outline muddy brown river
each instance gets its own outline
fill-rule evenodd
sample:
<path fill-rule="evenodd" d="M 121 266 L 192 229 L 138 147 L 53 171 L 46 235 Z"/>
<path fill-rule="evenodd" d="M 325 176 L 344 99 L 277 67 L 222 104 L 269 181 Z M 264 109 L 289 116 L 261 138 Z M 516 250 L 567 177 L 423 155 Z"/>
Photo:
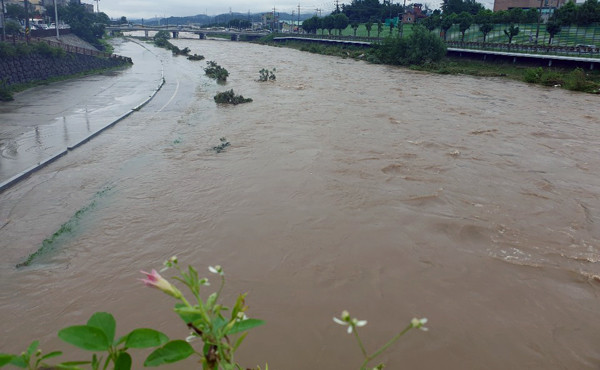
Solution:
<path fill-rule="evenodd" d="M 115 314 L 118 335 L 136 327 L 152 326 L 175 338 L 185 338 L 189 332 L 171 311 L 173 302 L 166 294 L 141 286 L 139 270 L 160 267 L 163 261 L 174 254 L 209 278 L 208 265 L 222 264 L 227 277 L 225 300 L 230 304 L 238 292 L 248 292 L 249 316 L 267 320 L 267 324 L 252 331 L 237 356 L 245 367 L 268 364 L 270 369 L 358 369 L 362 358 L 353 338 L 331 320 L 344 309 L 369 324 L 360 330 L 366 347 L 372 351 L 402 329 L 414 317 L 428 317 L 429 332 L 411 331 L 382 358 L 389 369 L 596 369 L 600 368 L 600 102 L 599 97 L 500 79 L 437 75 L 278 48 L 225 41 L 179 40 L 174 42 L 219 63 L 231 72 L 224 87 L 203 76 L 204 62 L 192 62 L 159 49 L 152 50 L 164 64 L 166 84 L 150 104 L 90 142 L 0 194 L 0 315 L 2 319 L 1 352 L 22 352 L 32 339 L 40 339 L 43 350 L 68 349 L 55 335 L 64 326 L 84 323 L 97 310 Z M 232 108 L 214 104 L 214 93 L 228 89 L 255 100 Z M 30 267 L 14 268 L 66 223 L 70 225 Z M 257 83 L 261 68 L 276 69 L 276 82 Z M 223 137 L 232 144 L 222 153 L 211 150 Z M 171 368 L 197 368 L 193 361 Z M 147 353 L 133 352 L 137 359 Z"/>

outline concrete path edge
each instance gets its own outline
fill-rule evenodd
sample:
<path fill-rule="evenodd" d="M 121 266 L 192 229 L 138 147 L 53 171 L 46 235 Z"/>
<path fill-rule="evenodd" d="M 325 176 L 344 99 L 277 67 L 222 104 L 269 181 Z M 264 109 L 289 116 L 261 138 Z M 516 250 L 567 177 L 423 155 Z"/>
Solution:
<path fill-rule="evenodd" d="M 115 120 L 111 122 L 104 127 L 93 133 L 92 133 L 77 143 L 60 152 L 53 155 L 47 159 L 40 162 L 36 165 L 20 173 L 5 181 L 0 183 L 0 192 L 2 192 L 29 176 L 35 172 L 65 155 L 70 151 L 73 150 L 86 143 L 107 129 L 112 127 L 135 112 L 140 110 L 144 106 L 152 100 L 165 83 L 164 74 L 164 69 L 161 73 L 161 79 L 159 84 L 149 97 L 140 104 L 125 113 Z"/>

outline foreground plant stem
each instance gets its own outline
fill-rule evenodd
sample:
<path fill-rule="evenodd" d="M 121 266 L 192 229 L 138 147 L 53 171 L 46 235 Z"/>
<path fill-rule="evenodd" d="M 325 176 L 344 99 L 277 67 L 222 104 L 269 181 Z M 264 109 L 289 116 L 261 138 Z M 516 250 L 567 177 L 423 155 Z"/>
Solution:
<path fill-rule="evenodd" d="M 366 368 L 367 363 L 371 361 L 377 357 L 386 350 L 392 345 L 401 337 L 411 329 L 413 328 L 413 324 L 409 324 L 404 330 L 395 336 L 377 351 L 369 357 L 365 353 L 364 348 L 355 330 L 355 333 L 362 351 L 365 356 L 365 360 L 361 366 L 361 370 L 367 369 Z"/>

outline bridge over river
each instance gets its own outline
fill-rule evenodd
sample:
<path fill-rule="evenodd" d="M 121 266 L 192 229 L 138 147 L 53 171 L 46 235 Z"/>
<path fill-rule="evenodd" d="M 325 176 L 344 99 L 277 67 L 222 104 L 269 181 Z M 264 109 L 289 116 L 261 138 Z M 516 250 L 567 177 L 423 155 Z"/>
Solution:
<path fill-rule="evenodd" d="M 174 38 L 178 38 L 181 32 L 193 33 L 198 35 L 200 39 L 204 39 L 208 36 L 225 35 L 229 35 L 232 41 L 237 41 L 241 38 L 248 40 L 256 39 L 268 35 L 270 32 L 262 31 L 236 30 L 232 29 L 209 29 L 190 26 L 174 26 L 112 26 L 105 28 L 112 33 L 120 32 L 145 31 L 145 37 L 149 37 L 150 32 L 166 31 L 171 33 Z"/>

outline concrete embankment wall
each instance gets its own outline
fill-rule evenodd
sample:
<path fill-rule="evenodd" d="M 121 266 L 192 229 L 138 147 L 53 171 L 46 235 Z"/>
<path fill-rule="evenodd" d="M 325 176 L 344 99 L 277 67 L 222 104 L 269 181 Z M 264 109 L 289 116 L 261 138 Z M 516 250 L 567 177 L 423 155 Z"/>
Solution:
<path fill-rule="evenodd" d="M 10 85 L 48 79 L 49 78 L 70 75 L 96 69 L 110 68 L 127 65 L 131 63 L 131 59 L 118 57 L 104 58 L 73 53 L 67 53 L 61 57 L 55 57 L 47 56 L 36 53 L 32 53 L 28 55 L 9 57 L 4 57 L 0 58 L 0 79 L 5 80 L 6 84 Z"/>

